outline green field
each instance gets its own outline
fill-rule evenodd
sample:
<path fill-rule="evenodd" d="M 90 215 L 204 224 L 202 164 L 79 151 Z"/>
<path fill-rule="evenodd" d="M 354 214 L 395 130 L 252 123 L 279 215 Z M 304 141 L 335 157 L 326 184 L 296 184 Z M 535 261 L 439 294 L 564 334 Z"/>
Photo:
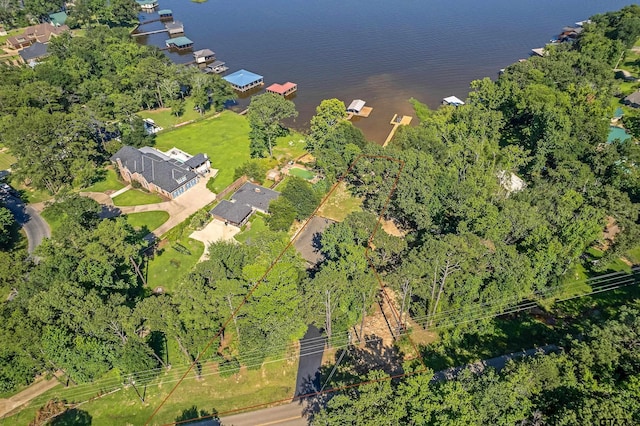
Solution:
<path fill-rule="evenodd" d="M 191 239 L 186 235 L 176 241 L 168 241 L 161 243 L 159 250 L 153 258 L 149 260 L 145 266 L 145 273 L 148 287 L 152 289 L 159 286 L 163 287 L 165 291 L 170 293 L 175 290 L 180 282 L 193 268 L 198 261 L 204 251 L 204 243 Z"/>
<path fill-rule="evenodd" d="M 158 195 L 153 193 L 149 193 L 134 189 L 131 189 L 113 198 L 114 205 L 119 206 L 132 206 L 159 203 L 165 201 L 162 197 Z"/>
<path fill-rule="evenodd" d="M 156 229 L 169 219 L 169 214 L 164 211 L 149 211 L 151 212 L 130 213 L 125 216 L 128 223 L 135 228 L 140 229 L 146 226 L 149 232 L 150 232 Z"/>
<path fill-rule="evenodd" d="M 190 121 L 200 120 L 204 118 L 212 116 L 217 112 L 209 110 L 203 116 L 194 109 L 194 102 L 188 97 L 185 101 L 185 106 L 184 113 L 179 116 L 174 115 L 169 108 L 160 108 L 162 109 L 140 111 L 138 115 L 144 118 L 151 118 L 159 126 L 166 130 L 170 129 L 176 125 Z"/>
<path fill-rule="evenodd" d="M 111 190 L 116 191 L 123 188 L 125 185 L 119 178 L 117 174 L 112 167 L 107 167 L 104 171 L 104 173 L 100 180 L 96 182 L 92 185 L 82 190 L 88 192 L 103 192 Z"/>
<path fill-rule="evenodd" d="M 307 170 L 296 167 L 294 167 L 289 170 L 289 174 L 306 180 L 310 180 L 314 178 L 315 174 Z"/>

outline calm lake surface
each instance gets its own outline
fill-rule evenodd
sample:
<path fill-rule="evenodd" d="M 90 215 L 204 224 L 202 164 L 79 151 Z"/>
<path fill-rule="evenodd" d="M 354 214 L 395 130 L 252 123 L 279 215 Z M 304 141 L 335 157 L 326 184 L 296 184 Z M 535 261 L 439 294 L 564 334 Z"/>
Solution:
<path fill-rule="evenodd" d="M 305 127 L 321 100 L 336 97 L 348 104 L 354 99 L 363 99 L 374 109 L 369 117 L 355 121 L 369 139 L 381 143 L 392 128 L 389 123 L 394 114 L 414 115 L 408 99 L 413 97 L 435 108 L 443 97 L 454 95 L 463 99 L 467 96 L 470 81 L 486 77 L 496 78 L 499 69 L 529 55 L 531 48 L 541 47 L 560 32 L 562 27 L 585 19 L 594 14 L 617 9 L 636 2 L 620 0 L 352 0 L 341 1 L 331 0 L 209 0 L 203 4 L 184 0 L 159 0 L 159 9 L 171 9 L 176 20 L 183 22 L 186 36 L 195 42 L 194 50 L 208 48 L 216 52 L 217 58 L 226 62 L 230 73 L 242 68 L 263 75 L 267 86 L 273 83 L 296 82 L 299 88 L 294 100 L 300 114 L 293 125 L 298 128 Z M 157 34 L 138 38 L 140 42 L 163 47 L 168 34 Z M 167 53 L 176 62 L 192 61 L 191 51 L 183 54 Z M 162 28 L 160 22 L 142 26 L 143 31 Z M 158 15 L 141 13 L 141 20 L 153 19 Z M 239 100 L 241 106 L 247 106 L 249 98 Z"/>

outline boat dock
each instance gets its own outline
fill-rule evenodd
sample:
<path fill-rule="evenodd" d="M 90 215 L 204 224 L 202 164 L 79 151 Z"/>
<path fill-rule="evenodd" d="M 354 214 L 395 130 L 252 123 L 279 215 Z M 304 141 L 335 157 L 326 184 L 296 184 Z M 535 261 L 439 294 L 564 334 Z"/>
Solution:
<path fill-rule="evenodd" d="M 385 141 L 382 147 L 386 147 L 393 137 L 400 126 L 409 125 L 411 122 L 413 117 L 409 116 L 403 116 L 401 117 L 395 114 L 390 123 L 393 127 L 391 131 Z"/>
<path fill-rule="evenodd" d="M 131 36 L 133 37 L 137 37 L 168 32 L 170 36 L 173 35 L 184 34 L 184 26 L 181 22 L 177 21 L 169 22 L 164 24 L 165 28 L 156 30 L 149 31 L 138 33 L 132 33 Z"/>

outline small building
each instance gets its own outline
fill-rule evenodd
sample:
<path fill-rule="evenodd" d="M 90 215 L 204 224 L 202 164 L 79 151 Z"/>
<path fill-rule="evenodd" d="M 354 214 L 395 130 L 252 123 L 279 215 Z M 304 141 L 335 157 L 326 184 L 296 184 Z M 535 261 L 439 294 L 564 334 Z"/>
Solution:
<path fill-rule="evenodd" d="M 532 54 L 533 55 L 534 55 L 542 57 L 546 56 L 548 54 L 545 48 L 533 48 L 532 50 L 531 48 Z"/>
<path fill-rule="evenodd" d="M 243 204 L 231 202 L 227 200 L 223 200 L 211 210 L 210 213 L 215 219 L 237 226 L 241 226 L 245 224 L 253 212 L 253 210 L 250 206 Z"/>
<path fill-rule="evenodd" d="M 212 63 L 203 69 L 203 72 L 208 73 L 212 73 L 219 74 L 223 73 L 229 69 L 225 64 L 225 62 L 218 60 L 217 60 Z"/>
<path fill-rule="evenodd" d="M 173 20 L 173 15 L 172 10 L 168 9 L 163 9 L 158 11 L 159 18 L 162 20 Z"/>
<path fill-rule="evenodd" d="M 49 19 L 52 25 L 59 27 L 65 25 L 68 17 L 66 13 L 66 12 L 63 11 L 55 13 L 49 14 Z"/>
<path fill-rule="evenodd" d="M 157 7 L 158 5 L 158 1 L 156 0 L 136 0 L 137 4 L 139 5 L 141 9 L 147 11 L 151 11 Z"/>
<path fill-rule="evenodd" d="M 196 173 L 201 174 L 206 174 L 209 172 L 211 164 L 209 159 L 207 155 L 203 153 L 199 153 L 183 162 L 191 170 Z"/>
<path fill-rule="evenodd" d="M 165 27 L 167 30 L 170 36 L 176 35 L 179 34 L 184 34 L 184 25 L 179 21 L 171 21 L 173 22 L 169 22 L 165 23 Z"/>
<path fill-rule="evenodd" d="M 32 67 L 32 68 L 37 65 L 39 60 L 49 55 L 46 44 L 38 42 L 35 43 L 19 51 L 18 53 L 24 63 Z"/>
<path fill-rule="evenodd" d="M 145 130 L 147 134 L 154 134 L 162 130 L 163 130 L 163 128 L 157 125 L 153 119 L 148 118 L 144 118 L 143 121 Z"/>
<path fill-rule="evenodd" d="M 194 43 L 193 42 L 193 41 L 186 37 L 182 36 L 181 37 L 177 37 L 172 39 L 165 40 L 165 43 L 167 47 L 172 48 L 183 50 L 192 48 Z"/>
<path fill-rule="evenodd" d="M 223 77 L 226 81 L 230 83 L 234 89 L 239 91 L 244 92 L 256 87 L 262 86 L 264 83 L 263 76 L 254 73 L 243 69 L 242 69 L 227 76 Z"/>
<path fill-rule="evenodd" d="M 287 82 L 282 85 L 275 83 L 266 88 L 266 92 L 272 93 L 283 96 L 288 96 L 292 94 L 297 91 L 297 84 L 291 82 Z"/>
<path fill-rule="evenodd" d="M 442 104 L 445 105 L 451 105 L 456 107 L 461 106 L 465 104 L 465 102 L 455 96 L 448 96 L 450 97 L 443 98 Z"/>
<path fill-rule="evenodd" d="M 116 165 L 122 178 L 128 182 L 137 181 L 147 190 L 161 194 L 170 199 L 174 199 L 196 185 L 199 179 L 198 175 L 181 161 L 169 157 L 161 152 L 149 147 L 139 149 L 129 146 L 124 146 L 111 157 L 111 161 Z"/>
<path fill-rule="evenodd" d="M 634 108 L 640 108 L 640 91 L 637 91 L 633 93 L 624 98 L 623 101 L 624 104 Z"/>
<path fill-rule="evenodd" d="M 366 102 L 362 100 L 358 99 L 351 101 L 351 104 L 347 107 L 346 111 L 349 112 L 356 114 L 359 114 L 365 106 Z"/>
<path fill-rule="evenodd" d="M 209 49 L 203 49 L 193 52 L 193 55 L 196 63 L 200 64 L 215 61 L 215 52 Z"/>

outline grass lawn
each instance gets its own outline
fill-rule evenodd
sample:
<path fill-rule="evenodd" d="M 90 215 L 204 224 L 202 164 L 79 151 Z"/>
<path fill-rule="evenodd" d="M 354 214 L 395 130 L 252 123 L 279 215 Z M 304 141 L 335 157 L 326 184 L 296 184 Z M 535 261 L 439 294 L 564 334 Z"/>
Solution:
<path fill-rule="evenodd" d="M 235 236 L 236 240 L 242 243 L 244 243 L 254 237 L 259 233 L 268 229 L 265 221 L 263 217 L 257 214 L 253 214 L 255 215 L 250 219 L 249 223 L 251 224 L 250 227 L 245 225 L 245 229 L 240 233 Z"/>
<path fill-rule="evenodd" d="M 628 251 L 626 254 L 627 259 L 631 261 L 632 263 L 636 264 L 640 264 L 640 246 L 638 246 Z"/>
<path fill-rule="evenodd" d="M 158 195 L 153 193 L 147 193 L 140 190 L 135 189 L 131 189 L 113 198 L 113 201 L 116 206 L 134 206 L 139 205 L 159 203 L 165 201 L 165 199 Z"/>
<path fill-rule="evenodd" d="M 147 110 L 138 112 L 138 115 L 144 118 L 151 118 L 159 126 L 166 130 L 170 129 L 176 125 L 189 121 L 200 120 L 204 118 L 212 116 L 216 114 L 216 112 L 212 110 L 206 112 L 204 116 L 197 112 L 194 108 L 195 104 L 190 97 L 187 97 L 185 101 L 185 106 L 184 113 L 178 117 L 174 114 L 172 114 L 170 108 L 164 108 L 152 110 Z"/>
<path fill-rule="evenodd" d="M 146 278 L 148 287 L 152 289 L 159 286 L 163 287 L 165 291 L 170 293 L 175 290 L 180 282 L 192 269 L 198 261 L 204 250 L 204 243 L 188 238 L 188 236 L 184 236 L 176 241 L 168 241 L 161 243 L 160 252 L 147 262 L 146 267 Z M 184 247 L 188 250 L 183 250 L 180 246 Z"/>
<path fill-rule="evenodd" d="M 103 192 L 111 190 L 116 191 L 123 188 L 125 186 L 119 178 L 117 174 L 112 167 L 107 167 L 102 178 L 89 187 L 82 189 L 82 191 L 91 192 Z"/>
<path fill-rule="evenodd" d="M 341 182 L 335 190 L 318 211 L 318 215 L 340 222 L 344 220 L 351 212 L 362 211 L 362 199 L 353 197 L 347 189 L 345 183 Z"/>
<path fill-rule="evenodd" d="M 315 174 L 307 170 L 296 167 L 294 167 L 289 170 L 290 174 L 297 177 L 307 180 L 312 180 L 315 175 Z"/>
<path fill-rule="evenodd" d="M 203 380 L 196 380 L 191 373 L 181 384 L 155 416 L 152 424 L 166 424 L 174 422 L 184 411 L 195 406 L 199 410 L 224 412 L 231 410 L 293 397 L 298 363 L 296 356 L 293 360 L 281 360 L 264 364 L 262 369 L 250 371 L 242 368 L 237 376 L 222 378 L 217 373 L 217 365 L 211 362 L 203 364 Z M 94 426 L 120 424 L 143 425 L 149 417 L 176 384 L 185 369 L 185 365 L 175 365 L 169 372 L 163 372 L 146 387 L 137 385 L 139 391 L 145 394 L 145 403 L 140 401 L 133 387 L 129 387 L 94 401 L 81 405 L 78 409 L 88 412 Z M 76 402 L 86 400 L 97 393 L 100 384 L 85 387 L 84 393 L 80 389 L 57 387 L 33 401 L 26 409 L 4 421 L 0 419 L 0 424 L 27 424 L 35 417 L 35 411 L 49 399 L 56 397 Z M 113 389 L 118 387 L 119 380 L 115 374 L 110 373 L 109 386 L 104 385 L 104 389 Z M 85 392 L 88 387 L 95 392 Z"/>
<path fill-rule="evenodd" d="M 125 215 L 125 216 L 128 223 L 135 228 L 139 229 L 145 226 L 150 232 L 154 230 L 160 226 L 169 219 L 169 213 L 162 211 L 152 211 L 148 212 L 132 213 Z"/>
<path fill-rule="evenodd" d="M 277 160 L 282 161 L 287 161 L 296 159 L 305 154 L 306 154 L 305 145 L 305 136 L 298 132 L 292 130 L 289 135 L 281 137 L 276 140 L 276 145 L 274 149 L 274 155 Z"/>
<path fill-rule="evenodd" d="M 10 168 L 12 164 L 14 164 L 16 161 L 15 157 L 14 157 L 10 154 L 8 150 L 4 150 L 6 151 L 0 152 L 0 170 L 6 170 Z"/>

